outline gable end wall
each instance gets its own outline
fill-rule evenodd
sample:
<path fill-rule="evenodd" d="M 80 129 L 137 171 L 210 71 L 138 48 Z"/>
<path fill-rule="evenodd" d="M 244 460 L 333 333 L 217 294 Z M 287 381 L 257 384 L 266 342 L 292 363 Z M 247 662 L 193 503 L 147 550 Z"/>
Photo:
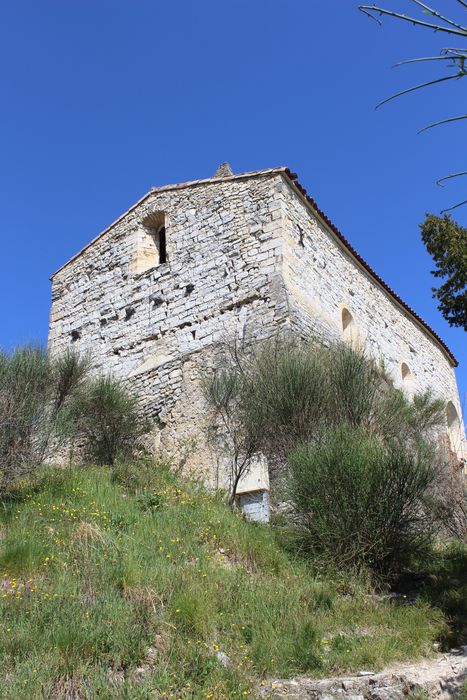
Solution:
<path fill-rule="evenodd" d="M 218 481 L 216 461 L 206 444 L 207 408 L 201 391 L 201 375 L 214 361 L 215 349 L 224 339 L 266 337 L 287 321 L 288 309 L 281 278 L 283 205 L 280 176 L 276 175 L 229 181 L 151 193 L 147 197 L 53 277 L 49 340 L 50 351 L 58 353 L 69 346 L 92 353 L 95 369 L 130 381 L 149 416 L 158 418 L 162 429 L 155 434 L 156 445 L 168 456 L 195 466 L 212 465 L 210 477 Z M 168 263 L 136 275 L 134 261 L 144 219 L 154 211 L 165 212 Z"/>

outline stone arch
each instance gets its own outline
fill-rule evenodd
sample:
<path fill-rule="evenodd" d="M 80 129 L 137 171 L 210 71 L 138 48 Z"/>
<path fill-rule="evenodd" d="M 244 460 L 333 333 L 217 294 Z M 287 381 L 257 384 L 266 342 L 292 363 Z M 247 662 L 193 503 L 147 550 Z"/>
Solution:
<path fill-rule="evenodd" d="M 358 328 L 356 323 L 354 317 L 350 311 L 346 306 L 342 306 L 341 313 L 341 327 L 342 337 L 344 341 L 354 344 L 358 344 L 359 340 Z"/>
<path fill-rule="evenodd" d="M 446 409 L 446 419 L 448 435 L 451 449 L 453 452 L 460 456 L 463 452 L 462 448 L 463 440 L 463 431 L 461 421 L 456 408 L 451 400 L 447 402 Z"/>
<path fill-rule="evenodd" d="M 408 383 L 413 381 L 413 375 L 407 363 L 403 362 L 401 364 L 401 376 L 402 380 L 404 383 Z"/>
<path fill-rule="evenodd" d="M 409 366 L 406 362 L 400 362 L 400 373 L 402 385 L 403 390 L 409 399 L 413 399 L 414 387 L 414 377 L 412 372 Z"/>
<path fill-rule="evenodd" d="M 167 251 L 166 230 L 166 220 L 165 213 L 161 211 L 153 211 L 146 215 L 141 221 L 136 234 L 136 248 L 130 266 L 132 271 L 140 274 L 168 261 Z"/>

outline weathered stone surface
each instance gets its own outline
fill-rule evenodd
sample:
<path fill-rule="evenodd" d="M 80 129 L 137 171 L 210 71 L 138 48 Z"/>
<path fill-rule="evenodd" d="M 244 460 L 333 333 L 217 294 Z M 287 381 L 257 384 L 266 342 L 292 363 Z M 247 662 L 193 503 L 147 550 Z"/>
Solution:
<path fill-rule="evenodd" d="M 223 162 L 217 169 L 214 175 L 215 178 L 226 177 L 232 176 L 233 172 L 228 162 Z"/>
<path fill-rule="evenodd" d="M 202 375 L 213 366 L 220 342 L 236 338 L 238 342 L 269 337 L 280 329 L 289 329 L 303 336 L 357 340 L 376 358 L 382 360 L 396 384 L 409 393 L 428 389 L 450 402 L 460 416 L 460 405 L 453 369 L 444 350 L 353 258 L 281 172 L 274 171 L 154 189 L 53 276 L 49 344 L 55 354 L 70 346 L 93 353 L 96 371 L 109 372 L 131 383 L 149 417 L 159 418 L 152 447 L 218 487 L 225 484 L 225 465 L 207 441 L 208 413 L 201 385 Z M 158 264 L 159 245 L 149 243 L 152 221 L 166 228 L 167 263 Z M 402 379 L 402 362 L 410 368 L 410 378 Z M 458 454 L 465 450 L 465 439 L 459 437 Z M 343 329 L 344 311 L 351 319 Z"/>
<path fill-rule="evenodd" d="M 362 676 L 336 677 L 318 680 L 307 678 L 299 678 L 288 680 L 274 679 L 262 684 L 257 691 L 261 698 L 297 700 L 399 700 L 416 691 L 424 691 L 429 697 L 447 699 L 460 690 L 467 679 L 467 655 L 451 654 L 441 655 L 412 664 L 402 664 L 394 665 L 380 673 Z"/>

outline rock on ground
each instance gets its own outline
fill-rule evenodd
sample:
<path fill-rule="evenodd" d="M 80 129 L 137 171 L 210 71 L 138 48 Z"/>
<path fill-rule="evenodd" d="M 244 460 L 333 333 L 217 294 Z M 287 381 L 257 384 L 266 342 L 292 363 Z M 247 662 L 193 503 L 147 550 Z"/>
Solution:
<path fill-rule="evenodd" d="M 411 664 L 400 664 L 391 666 L 379 673 L 369 674 L 366 670 L 359 675 L 324 679 L 319 680 L 301 677 L 289 680 L 269 680 L 257 691 L 260 697 L 275 700 L 287 699 L 294 700 L 399 700 L 416 691 L 422 691 L 431 698 L 447 699 L 456 694 L 467 680 L 467 652 L 441 654 L 431 659 L 427 659 Z"/>

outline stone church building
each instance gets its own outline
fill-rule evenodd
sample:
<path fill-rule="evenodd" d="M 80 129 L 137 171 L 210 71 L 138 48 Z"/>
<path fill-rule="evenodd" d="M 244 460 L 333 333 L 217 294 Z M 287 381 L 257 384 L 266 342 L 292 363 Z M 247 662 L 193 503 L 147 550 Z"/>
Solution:
<path fill-rule="evenodd" d="M 154 188 L 52 275 L 52 303 L 48 346 L 54 354 L 72 344 L 81 351 L 91 351 L 97 369 L 129 381 L 151 417 L 158 418 L 153 447 L 191 471 L 201 472 L 212 484 L 223 484 L 225 476 L 207 440 L 207 416 L 200 378 L 210 365 L 216 348 L 223 340 L 265 338 L 284 328 L 304 336 L 351 339 L 357 338 L 369 355 L 382 360 L 396 386 L 411 394 L 429 389 L 447 402 L 446 427 L 453 452 L 461 459 L 467 455 L 459 398 L 454 371 L 457 361 L 438 335 L 374 272 L 315 203 L 288 168 L 283 167 L 234 175 L 227 164 L 223 164 L 212 178 Z M 259 467 L 242 486 L 244 492 L 267 491 L 267 473 Z"/>

